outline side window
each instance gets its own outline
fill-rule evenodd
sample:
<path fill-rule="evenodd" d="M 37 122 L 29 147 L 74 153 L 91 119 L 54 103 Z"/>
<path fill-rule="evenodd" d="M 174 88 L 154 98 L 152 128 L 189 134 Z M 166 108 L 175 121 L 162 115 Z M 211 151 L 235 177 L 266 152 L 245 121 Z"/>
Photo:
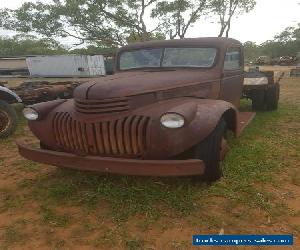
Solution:
<path fill-rule="evenodd" d="M 241 61 L 241 52 L 240 48 L 234 47 L 233 48 L 229 48 L 226 53 L 224 65 L 224 70 L 235 70 L 240 69 L 242 64 Z"/>

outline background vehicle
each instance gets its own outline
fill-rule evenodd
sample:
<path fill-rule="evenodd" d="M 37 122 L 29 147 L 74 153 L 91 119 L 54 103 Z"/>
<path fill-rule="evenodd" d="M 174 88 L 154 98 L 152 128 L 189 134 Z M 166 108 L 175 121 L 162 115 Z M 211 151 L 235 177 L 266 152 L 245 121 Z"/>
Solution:
<path fill-rule="evenodd" d="M 260 65 L 267 65 L 271 64 L 271 58 L 268 56 L 260 56 L 255 60 L 255 64 Z"/>
<path fill-rule="evenodd" d="M 283 75 L 283 73 L 276 79 L 273 71 L 260 71 L 258 67 L 250 68 L 249 72 L 245 72 L 244 84 L 243 91 L 243 96 L 252 100 L 252 109 L 258 111 L 269 110 L 273 110 L 277 109 L 278 105 L 279 96 L 280 88 L 279 82 Z"/>
<path fill-rule="evenodd" d="M 223 159 L 228 148 L 226 144 L 226 131 L 231 130 L 238 136 L 255 115 L 251 112 L 237 112 L 243 91 L 244 75 L 244 64 L 243 47 L 239 41 L 226 38 L 198 38 L 192 39 L 147 42 L 128 45 L 119 50 L 115 62 L 114 75 L 96 79 L 78 86 L 74 91 L 74 99 L 54 101 L 36 104 L 24 110 L 24 115 L 29 121 L 29 127 L 42 143 L 39 150 L 18 141 L 19 151 L 24 157 L 39 162 L 76 169 L 132 175 L 172 176 L 203 175 L 206 180 L 212 181 L 221 177 L 222 173 L 219 162 Z"/>
<path fill-rule="evenodd" d="M 299 77 L 300 75 L 300 52 L 298 52 L 296 58 L 296 63 L 297 63 L 296 67 L 297 68 L 291 69 L 290 76 L 293 77 Z"/>
<path fill-rule="evenodd" d="M 15 110 L 11 105 L 11 104 L 19 102 L 22 102 L 19 96 L 12 91 L 7 88 L 3 86 L 0 86 L 0 138 L 5 138 L 12 134 L 13 134 L 16 129 L 17 125 L 17 116 Z"/>
<path fill-rule="evenodd" d="M 279 65 L 285 66 L 294 65 L 296 62 L 297 60 L 295 55 L 295 57 L 289 56 L 281 56 L 279 59 Z"/>

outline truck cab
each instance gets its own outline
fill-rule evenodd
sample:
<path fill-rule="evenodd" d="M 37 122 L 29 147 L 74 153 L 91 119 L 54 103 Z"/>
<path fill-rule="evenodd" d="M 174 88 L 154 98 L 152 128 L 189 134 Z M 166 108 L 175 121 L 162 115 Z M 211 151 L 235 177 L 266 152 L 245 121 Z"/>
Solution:
<path fill-rule="evenodd" d="M 18 141 L 19 151 L 24 157 L 39 162 L 76 169 L 131 175 L 174 176 L 199 175 L 210 181 L 216 180 L 223 175 L 219 162 L 223 159 L 228 148 L 226 144 L 226 131 L 231 130 L 237 135 L 241 132 L 240 125 L 248 123 L 240 120 L 241 114 L 237 111 L 242 94 L 244 77 L 244 68 L 243 47 L 239 41 L 227 38 L 195 38 L 177 40 L 155 41 L 131 44 L 118 50 L 113 75 L 92 80 L 77 87 L 74 92 L 74 99 L 66 100 L 58 100 L 32 105 L 24 110 L 30 129 L 40 141 L 41 148 L 34 148 Z M 248 115 L 248 122 L 253 114 Z"/>

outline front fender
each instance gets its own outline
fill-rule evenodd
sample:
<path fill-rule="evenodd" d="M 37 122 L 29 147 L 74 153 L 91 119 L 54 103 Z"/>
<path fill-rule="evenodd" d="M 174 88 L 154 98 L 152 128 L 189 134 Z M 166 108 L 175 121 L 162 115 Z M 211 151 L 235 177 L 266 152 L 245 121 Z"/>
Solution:
<path fill-rule="evenodd" d="M 19 103 L 22 102 L 21 98 L 15 93 L 7 88 L 5 87 L 0 86 L 0 99 L 4 100 L 10 103 L 19 102 Z"/>
<path fill-rule="evenodd" d="M 201 99 L 193 98 L 179 98 L 155 104 L 154 104 L 150 113 L 152 113 L 151 117 L 153 118 L 150 130 L 150 138 L 148 144 L 149 151 L 145 157 L 151 159 L 163 159 L 175 156 L 189 149 L 204 139 L 214 130 L 222 116 L 223 116 L 227 124 L 228 128 L 236 133 L 237 123 L 237 112 L 234 106 L 228 102 L 220 100 Z M 160 122 L 160 116 L 168 112 L 174 112 L 180 114 L 185 117 L 186 122 L 182 128 L 172 129 L 163 127 Z M 157 111 L 155 116 L 153 110 Z"/>

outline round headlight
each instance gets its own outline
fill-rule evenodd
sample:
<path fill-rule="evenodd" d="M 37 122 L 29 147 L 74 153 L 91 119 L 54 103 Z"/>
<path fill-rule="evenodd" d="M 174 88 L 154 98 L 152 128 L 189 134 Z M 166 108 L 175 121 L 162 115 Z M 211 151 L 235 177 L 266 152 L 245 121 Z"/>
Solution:
<path fill-rule="evenodd" d="M 23 110 L 23 114 L 26 119 L 31 120 L 37 120 L 39 116 L 37 112 L 38 111 L 33 110 L 35 109 L 29 108 L 24 108 Z"/>
<path fill-rule="evenodd" d="M 167 113 L 163 115 L 162 114 L 160 121 L 163 126 L 169 128 L 180 128 L 184 126 L 184 117 L 176 113 Z"/>

